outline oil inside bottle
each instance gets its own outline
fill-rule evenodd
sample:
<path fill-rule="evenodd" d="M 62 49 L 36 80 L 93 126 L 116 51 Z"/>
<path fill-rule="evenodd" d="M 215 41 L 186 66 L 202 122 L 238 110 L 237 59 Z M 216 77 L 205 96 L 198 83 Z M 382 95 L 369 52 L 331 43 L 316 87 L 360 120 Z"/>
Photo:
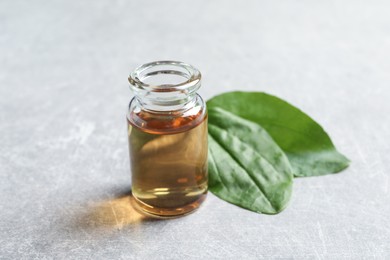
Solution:
<path fill-rule="evenodd" d="M 203 115 L 184 117 L 168 117 L 164 120 L 160 118 L 155 120 L 147 113 L 143 112 L 130 117 L 138 121 L 137 125 L 128 120 L 128 132 L 132 177 L 132 192 L 136 204 L 143 212 L 154 216 L 166 218 L 186 214 L 199 207 L 205 198 L 207 191 L 207 118 Z"/>

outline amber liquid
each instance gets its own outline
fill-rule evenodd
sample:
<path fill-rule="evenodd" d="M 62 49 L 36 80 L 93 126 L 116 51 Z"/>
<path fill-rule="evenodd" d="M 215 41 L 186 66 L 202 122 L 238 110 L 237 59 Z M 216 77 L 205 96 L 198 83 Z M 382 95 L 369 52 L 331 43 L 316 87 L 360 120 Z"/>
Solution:
<path fill-rule="evenodd" d="M 184 117 L 163 120 L 150 118 L 147 114 L 137 114 L 136 117 L 142 121 L 143 128 L 137 127 L 129 120 L 128 127 L 132 177 L 132 192 L 137 208 L 150 215 L 160 217 L 173 217 L 186 214 L 198 208 L 205 198 L 207 190 L 207 118 L 199 120 L 199 116 Z"/>

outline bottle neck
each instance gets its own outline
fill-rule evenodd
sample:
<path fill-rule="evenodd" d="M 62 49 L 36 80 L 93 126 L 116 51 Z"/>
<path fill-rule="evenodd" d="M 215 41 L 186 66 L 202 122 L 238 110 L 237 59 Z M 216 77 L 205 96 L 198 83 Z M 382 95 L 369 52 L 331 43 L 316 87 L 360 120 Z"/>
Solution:
<path fill-rule="evenodd" d="M 163 112 L 161 113 L 168 112 L 177 111 L 179 112 L 188 110 L 195 106 L 197 102 L 197 96 L 196 92 L 195 94 L 189 95 L 184 98 L 180 99 L 164 99 L 154 98 L 143 96 L 134 96 L 134 100 L 141 109 L 150 112 Z"/>

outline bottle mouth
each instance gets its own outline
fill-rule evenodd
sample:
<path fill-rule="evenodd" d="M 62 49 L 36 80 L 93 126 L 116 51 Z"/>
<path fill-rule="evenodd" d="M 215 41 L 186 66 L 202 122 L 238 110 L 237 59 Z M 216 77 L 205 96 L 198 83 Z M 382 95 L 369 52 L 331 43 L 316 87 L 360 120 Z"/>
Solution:
<path fill-rule="evenodd" d="M 200 86 L 201 78 L 201 74 L 198 69 L 188 64 L 177 61 L 156 61 L 141 65 L 131 73 L 128 79 L 131 85 L 131 88 L 135 95 L 140 94 L 146 94 L 160 93 L 175 92 L 179 94 L 184 94 L 188 95 L 195 92 Z"/>

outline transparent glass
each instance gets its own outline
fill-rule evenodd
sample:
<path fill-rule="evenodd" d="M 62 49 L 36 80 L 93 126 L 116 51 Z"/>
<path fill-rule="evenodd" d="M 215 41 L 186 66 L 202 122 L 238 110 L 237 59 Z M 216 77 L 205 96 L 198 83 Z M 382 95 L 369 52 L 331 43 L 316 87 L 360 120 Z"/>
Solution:
<path fill-rule="evenodd" d="M 190 65 L 181 62 L 171 61 L 159 61 L 142 65 L 130 74 L 129 80 L 134 96 L 129 105 L 129 110 L 127 115 L 128 125 L 128 134 L 132 179 L 132 192 L 136 208 L 146 214 L 157 217 L 164 218 L 174 217 L 190 213 L 199 207 L 206 197 L 208 176 L 207 169 L 207 114 L 204 100 L 196 92 L 201 84 L 201 74 L 197 69 Z"/>

